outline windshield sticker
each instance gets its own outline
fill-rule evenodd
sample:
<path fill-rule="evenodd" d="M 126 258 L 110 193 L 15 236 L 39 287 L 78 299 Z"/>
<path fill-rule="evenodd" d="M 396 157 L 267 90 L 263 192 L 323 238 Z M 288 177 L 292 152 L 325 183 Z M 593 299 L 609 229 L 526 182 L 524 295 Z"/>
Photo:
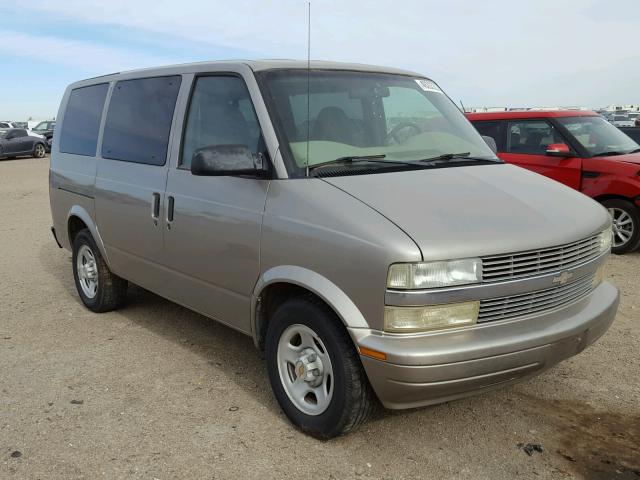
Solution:
<path fill-rule="evenodd" d="M 416 83 L 420 86 L 422 90 L 432 92 L 443 93 L 437 85 L 432 81 L 425 79 L 415 79 Z"/>

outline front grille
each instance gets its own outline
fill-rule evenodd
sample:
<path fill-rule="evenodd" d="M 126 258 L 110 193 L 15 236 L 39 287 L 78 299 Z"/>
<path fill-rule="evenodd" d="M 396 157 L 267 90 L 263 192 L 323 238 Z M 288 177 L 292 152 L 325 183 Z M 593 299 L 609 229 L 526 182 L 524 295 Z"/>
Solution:
<path fill-rule="evenodd" d="M 560 246 L 505 255 L 490 256 L 482 258 L 483 283 L 490 283 L 528 277 L 562 270 L 579 265 L 595 258 L 600 254 L 600 236 L 596 235 L 585 239 Z"/>
<path fill-rule="evenodd" d="M 586 296 L 593 290 L 594 274 L 590 274 L 567 284 L 537 291 L 505 297 L 488 299 L 480 301 L 480 309 L 478 319 L 478 323 L 507 319 L 524 316 L 536 313 L 540 314 L 574 302 Z"/>

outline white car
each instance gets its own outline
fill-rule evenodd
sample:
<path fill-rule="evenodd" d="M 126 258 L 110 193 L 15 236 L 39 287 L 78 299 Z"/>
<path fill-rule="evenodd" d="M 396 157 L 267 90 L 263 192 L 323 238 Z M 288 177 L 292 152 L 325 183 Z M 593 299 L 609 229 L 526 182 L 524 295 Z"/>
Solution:
<path fill-rule="evenodd" d="M 626 115 L 614 115 L 610 122 L 611 123 L 615 126 L 618 127 L 631 127 L 635 126 L 634 119 L 633 119 Z"/>
<path fill-rule="evenodd" d="M 8 121 L 0 121 L 0 129 L 22 128 L 24 128 L 16 122 Z M 45 138 L 44 136 L 34 132 L 30 129 L 25 128 L 29 136 L 40 138 Z"/>

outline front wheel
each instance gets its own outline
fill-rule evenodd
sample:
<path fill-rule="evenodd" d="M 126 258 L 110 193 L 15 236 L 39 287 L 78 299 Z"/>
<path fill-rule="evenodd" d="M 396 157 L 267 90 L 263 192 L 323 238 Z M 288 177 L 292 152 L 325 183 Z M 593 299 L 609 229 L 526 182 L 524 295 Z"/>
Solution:
<path fill-rule="evenodd" d="M 46 152 L 45 146 L 41 143 L 36 143 L 34 147 L 33 156 L 33 157 L 38 158 L 42 158 L 45 156 Z"/>
<path fill-rule="evenodd" d="M 602 202 L 607 209 L 612 218 L 613 236 L 612 253 L 617 254 L 622 254 L 636 250 L 640 245 L 640 212 L 638 208 L 630 202 L 622 199 L 612 199 Z"/>
<path fill-rule="evenodd" d="M 278 308 L 270 321 L 267 333 L 265 349 L 268 373 L 273 391 L 281 407 L 291 422 L 303 431 L 315 437 L 327 439 L 355 430 L 365 421 L 373 409 L 374 397 L 354 345 L 340 321 L 326 305 L 316 298 L 310 296 L 289 299 Z"/>

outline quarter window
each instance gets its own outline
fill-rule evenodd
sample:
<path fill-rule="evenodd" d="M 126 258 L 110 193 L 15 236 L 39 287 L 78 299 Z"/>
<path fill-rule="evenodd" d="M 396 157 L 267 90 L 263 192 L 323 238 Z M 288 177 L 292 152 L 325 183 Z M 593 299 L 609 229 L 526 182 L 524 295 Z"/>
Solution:
<path fill-rule="evenodd" d="M 102 157 L 112 159 L 154 165 L 165 165 L 170 131 L 177 97 L 181 81 L 181 76 L 171 76 L 119 81 L 114 87 L 107 115 L 102 144 Z"/>
<path fill-rule="evenodd" d="M 559 132 L 550 124 L 543 120 L 532 120 L 530 121 L 524 121 L 510 122 L 507 134 L 507 150 L 509 153 L 532 154 L 545 155 L 548 145 L 566 142 Z"/>
<path fill-rule="evenodd" d="M 71 91 L 64 116 L 60 140 L 60 152 L 89 156 L 95 156 L 101 119 L 108 87 L 106 83 L 79 88 Z"/>
<path fill-rule="evenodd" d="M 252 153 L 258 154 L 261 147 L 261 133 L 257 117 L 248 91 L 244 82 L 241 78 L 233 76 L 205 76 L 197 78 L 188 111 L 180 164 L 181 168 L 190 169 L 193 153 L 202 147 L 220 145 L 246 145 Z"/>

